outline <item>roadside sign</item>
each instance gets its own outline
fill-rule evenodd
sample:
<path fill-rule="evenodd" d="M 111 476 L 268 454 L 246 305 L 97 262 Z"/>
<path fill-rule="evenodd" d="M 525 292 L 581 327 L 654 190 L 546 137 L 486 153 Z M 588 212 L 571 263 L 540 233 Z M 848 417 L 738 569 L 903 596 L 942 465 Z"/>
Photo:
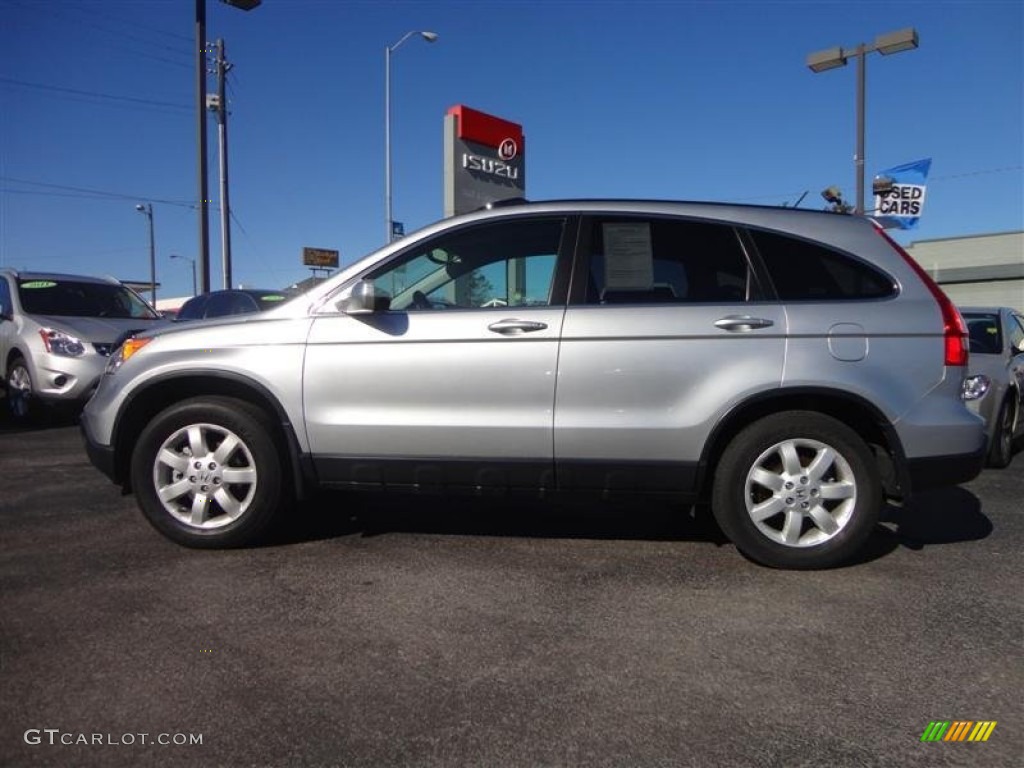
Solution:
<path fill-rule="evenodd" d="M 316 268 L 328 268 L 333 269 L 338 267 L 340 252 L 337 250 L 303 247 L 303 265 Z"/>

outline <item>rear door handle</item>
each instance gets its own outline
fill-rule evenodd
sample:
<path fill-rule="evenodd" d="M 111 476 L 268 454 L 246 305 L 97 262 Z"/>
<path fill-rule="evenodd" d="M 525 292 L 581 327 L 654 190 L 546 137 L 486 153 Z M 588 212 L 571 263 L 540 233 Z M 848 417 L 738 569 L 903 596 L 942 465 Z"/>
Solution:
<path fill-rule="evenodd" d="M 487 328 L 493 332 L 505 335 L 518 335 L 543 330 L 548 327 L 546 323 L 534 321 L 530 321 L 518 319 L 504 319 L 491 324 Z"/>
<path fill-rule="evenodd" d="M 715 321 L 714 325 L 720 329 L 733 332 L 745 332 L 757 329 L 769 327 L 774 324 L 772 320 L 748 316 L 730 315 Z"/>

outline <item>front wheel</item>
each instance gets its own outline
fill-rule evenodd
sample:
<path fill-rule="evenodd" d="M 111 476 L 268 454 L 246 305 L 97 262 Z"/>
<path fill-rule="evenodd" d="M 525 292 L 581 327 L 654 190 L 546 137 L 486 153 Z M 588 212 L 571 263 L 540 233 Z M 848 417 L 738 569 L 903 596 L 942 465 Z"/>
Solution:
<path fill-rule="evenodd" d="M 131 478 L 140 508 L 150 523 L 168 538 L 186 546 L 202 548 L 230 547 L 251 544 L 265 531 L 283 500 L 284 472 L 272 435 L 271 423 L 261 411 L 243 401 L 225 397 L 208 397 L 186 400 L 159 413 L 143 430 L 132 456 Z"/>
<path fill-rule="evenodd" d="M 23 424 L 30 421 L 38 410 L 38 405 L 34 394 L 31 374 L 23 357 L 15 354 L 8 368 L 6 386 L 6 399 L 9 412 L 14 422 Z"/>
<path fill-rule="evenodd" d="M 715 471 L 712 500 L 713 514 L 723 531 L 743 554 L 762 564 L 780 568 L 805 569 L 833 567 L 850 559 L 861 547 L 877 523 L 882 505 L 882 492 L 878 468 L 865 442 L 853 430 L 834 418 L 816 412 L 794 411 L 767 416 L 742 430 L 726 448 Z"/>

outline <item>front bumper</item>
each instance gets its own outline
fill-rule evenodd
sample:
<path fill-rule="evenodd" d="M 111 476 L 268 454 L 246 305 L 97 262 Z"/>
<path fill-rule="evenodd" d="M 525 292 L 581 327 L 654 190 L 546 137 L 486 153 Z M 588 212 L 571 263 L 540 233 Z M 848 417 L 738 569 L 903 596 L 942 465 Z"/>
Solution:
<path fill-rule="evenodd" d="M 37 354 L 29 363 L 36 396 L 49 402 L 86 402 L 95 390 L 106 364 L 106 358 L 92 351 L 78 358 L 65 357 L 47 353 Z"/>
<path fill-rule="evenodd" d="M 91 463 L 114 483 L 119 484 L 124 482 L 116 468 L 115 453 L 113 446 L 104 445 L 96 440 L 91 433 L 88 414 L 83 411 L 79 420 L 81 434 L 83 438 L 87 455 Z"/>

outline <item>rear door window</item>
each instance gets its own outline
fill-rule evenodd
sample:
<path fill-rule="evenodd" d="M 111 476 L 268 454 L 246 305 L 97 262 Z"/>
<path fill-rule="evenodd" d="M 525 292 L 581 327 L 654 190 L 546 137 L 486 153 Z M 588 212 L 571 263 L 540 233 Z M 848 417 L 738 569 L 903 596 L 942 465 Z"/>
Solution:
<path fill-rule="evenodd" d="M 690 303 L 732 303 L 756 300 L 762 296 L 735 229 L 729 226 L 674 218 L 610 217 L 590 219 L 585 304 Z"/>

